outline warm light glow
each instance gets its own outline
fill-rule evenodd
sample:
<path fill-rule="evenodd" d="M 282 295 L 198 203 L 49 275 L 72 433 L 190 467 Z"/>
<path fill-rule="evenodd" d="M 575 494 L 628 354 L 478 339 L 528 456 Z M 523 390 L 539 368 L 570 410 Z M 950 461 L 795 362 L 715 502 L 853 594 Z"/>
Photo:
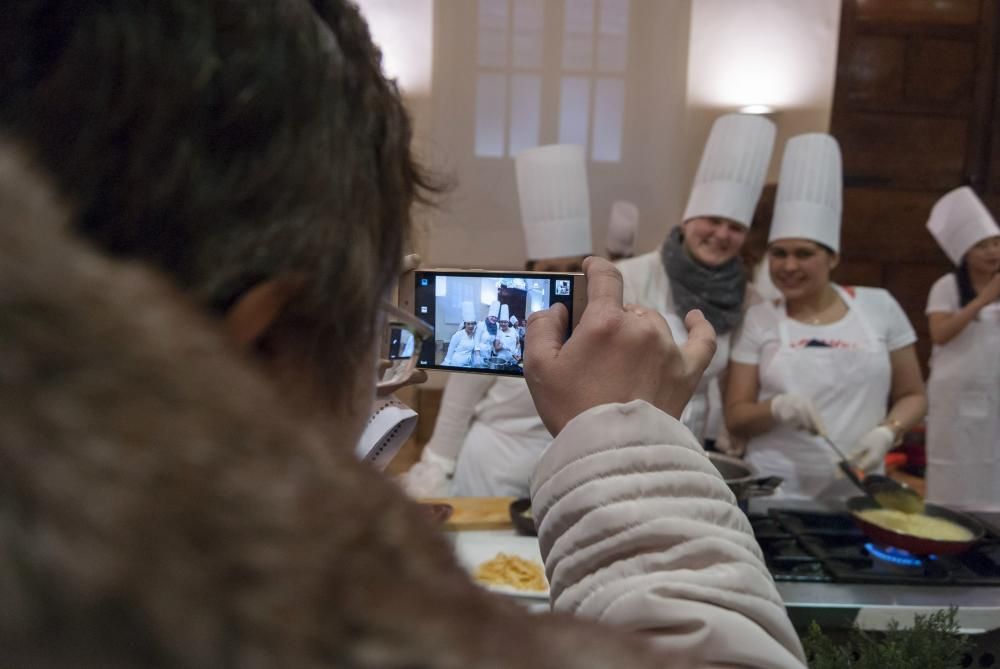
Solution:
<path fill-rule="evenodd" d="M 779 109 L 804 108 L 828 106 L 832 95 L 835 70 L 840 4 L 839 0 L 753 0 L 695 0 L 692 5 L 688 82 L 689 102 L 695 105 L 719 108 L 738 108 L 750 105 L 764 105 Z"/>
<path fill-rule="evenodd" d="M 482 278 L 480 286 L 480 300 L 482 304 L 488 306 L 497 300 L 498 292 L 498 284 L 496 279 L 488 278 Z"/>
<path fill-rule="evenodd" d="M 373 40 L 382 52 L 384 70 L 388 77 L 396 79 L 404 95 L 429 95 L 431 86 L 433 41 L 433 0 L 358 0 L 358 4 L 369 25 Z"/>
<path fill-rule="evenodd" d="M 754 115 L 763 115 L 765 116 L 774 114 L 776 110 L 772 107 L 768 105 L 758 104 L 745 105 L 739 109 L 739 113 Z"/>

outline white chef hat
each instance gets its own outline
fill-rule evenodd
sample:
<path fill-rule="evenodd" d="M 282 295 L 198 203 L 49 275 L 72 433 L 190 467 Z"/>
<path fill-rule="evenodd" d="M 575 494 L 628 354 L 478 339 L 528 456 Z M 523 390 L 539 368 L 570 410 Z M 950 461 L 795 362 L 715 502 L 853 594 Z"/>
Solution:
<path fill-rule="evenodd" d="M 500 312 L 501 306 L 499 301 L 493 301 L 489 307 L 488 316 L 497 317 Z"/>
<path fill-rule="evenodd" d="M 620 255 L 632 255 L 634 248 L 635 240 L 638 228 L 639 216 L 639 210 L 633 203 L 625 201 L 617 201 L 612 204 L 609 223 L 606 238 L 606 248 L 608 252 Z"/>
<path fill-rule="evenodd" d="M 510 324 L 516 326 L 518 322 L 518 319 L 513 315 L 510 316 Z"/>
<path fill-rule="evenodd" d="M 684 221 L 699 217 L 720 217 L 735 221 L 749 227 L 762 190 L 771 156 L 776 132 L 775 124 L 759 115 L 729 114 L 716 119 L 705 146 L 683 217 Z"/>
<path fill-rule="evenodd" d="M 477 320 L 473 303 L 470 301 L 462 301 L 462 316 L 463 322 L 474 322 Z"/>
<path fill-rule="evenodd" d="M 808 133 L 791 138 L 786 144 L 782 161 L 768 243 L 781 239 L 796 238 L 813 240 L 839 253 L 842 203 L 842 161 L 838 143 L 832 136 L 822 133 Z"/>
<path fill-rule="evenodd" d="M 988 210 L 970 187 L 964 186 L 951 191 L 938 200 L 932 209 L 927 225 L 928 230 L 955 265 L 960 265 L 965 254 L 973 246 L 984 239 L 1000 235 L 1000 229 Z"/>
<path fill-rule="evenodd" d="M 500 307 L 499 316 L 498 321 L 509 321 L 509 306 L 505 304 Z"/>
<path fill-rule="evenodd" d="M 516 157 L 515 166 L 522 221 L 528 258 L 533 260 L 588 255 L 592 253 L 589 194 L 583 147 L 575 145 L 548 145 L 522 151 Z"/>

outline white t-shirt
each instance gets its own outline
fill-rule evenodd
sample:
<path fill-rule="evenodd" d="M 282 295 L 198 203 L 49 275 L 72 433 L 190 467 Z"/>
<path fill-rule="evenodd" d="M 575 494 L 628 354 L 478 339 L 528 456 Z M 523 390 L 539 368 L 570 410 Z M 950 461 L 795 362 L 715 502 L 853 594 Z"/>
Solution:
<path fill-rule="evenodd" d="M 890 352 L 914 343 L 917 338 L 915 332 L 899 304 L 885 289 L 845 287 L 846 292 L 855 297 L 847 303 L 850 309 L 844 317 L 832 324 L 810 325 L 789 319 L 787 327 L 792 347 L 823 346 L 837 348 L 861 348 L 867 346 L 867 337 L 854 309 L 862 310 L 879 339 Z M 730 359 L 739 363 L 755 365 L 769 364 L 780 347 L 779 319 L 781 313 L 772 302 L 764 302 L 750 308 L 734 338 Z"/>
<path fill-rule="evenodd" d="M 960 310 L 960 295 L 956 275 L 952 272 L 939 278 L 933 285 L 930 291 L 927 306 L 924 312 L 927 314 L 939 312 L 954 312 Z"/>

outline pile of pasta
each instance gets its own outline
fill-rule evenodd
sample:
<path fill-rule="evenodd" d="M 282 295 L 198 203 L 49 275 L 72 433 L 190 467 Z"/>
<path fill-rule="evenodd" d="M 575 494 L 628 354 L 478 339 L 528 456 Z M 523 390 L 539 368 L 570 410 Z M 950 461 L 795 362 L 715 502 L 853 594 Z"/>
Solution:
<path fill-rule="evenodd" d="M 489 560 L 480 564 L 476 569 L 474 576 L 477 581 L 484 584 L 496 586 L 508 586 L 518 590 L 531 591 L 544 591 L 548 588 L 542 567 L 539 563 L 516 556 L 501 552 Z"/>

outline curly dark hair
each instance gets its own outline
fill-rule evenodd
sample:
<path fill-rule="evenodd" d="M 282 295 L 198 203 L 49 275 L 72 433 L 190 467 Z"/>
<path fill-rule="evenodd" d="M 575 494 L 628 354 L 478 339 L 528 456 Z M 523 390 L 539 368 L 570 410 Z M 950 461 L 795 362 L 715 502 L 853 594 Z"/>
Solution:
<path fill-rule="evenodd" d="M 158 0 L 24 0 L 0 11 L 0 126 L 33 152 L 72 207 L 74 229 L 110 254 L 145 261 L 165 272 L 203 304 L 222 311 L 257 281 L 290 273 L 306 278 L 306 288 L 286 317 L 311 320 L 322 367 L 338 371 L 334 389 L 344 388 L 358 351 L 370 342 L 378 301 L 393 280 L 410 234 L 410 208 L 415 200 L 430 198 L 440 188 L 410 155 L 411 124 L 394 83 L 382 75 L 381 57 L 356 6 L 343 0 Z"/>

